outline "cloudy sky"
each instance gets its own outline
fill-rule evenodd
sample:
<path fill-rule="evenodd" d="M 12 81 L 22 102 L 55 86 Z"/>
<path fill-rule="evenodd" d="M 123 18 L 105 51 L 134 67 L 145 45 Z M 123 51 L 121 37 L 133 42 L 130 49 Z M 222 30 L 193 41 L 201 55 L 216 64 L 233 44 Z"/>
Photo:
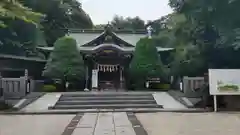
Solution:
<path fill-rule="evenodd" d="M 148 20 L 152 20 L 157 19 L 172 12 L 171 8 L 168 5 L 168 0 L 78 0 L 83 3 L 82 4 L 84 10 L 90 15 L 92 20 L 93 20 L 94 24 L 102 24 L 111 21 L 114 15 L 118 15 L 126 17 L 131 16 L 129 17 L 133 17 L 138 16 L 147 21 Z"/>

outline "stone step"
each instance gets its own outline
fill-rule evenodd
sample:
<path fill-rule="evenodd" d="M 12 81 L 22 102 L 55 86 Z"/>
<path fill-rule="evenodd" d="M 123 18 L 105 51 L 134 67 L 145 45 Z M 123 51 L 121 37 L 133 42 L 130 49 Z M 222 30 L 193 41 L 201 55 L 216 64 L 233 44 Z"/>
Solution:
<path fill-rule="evenodd" d="M 59 99 L 59 101 L 74 100 L 79 100 L 77 101 L 85 100 L 89 101 L 90 100 L 154 100 L 153 96 L 140 96 L 142 97 L 136 96 L 124 96 L 108 97 L 101 96 L 99 97 L 100 96 L 85 97 L 71 97 L 61 96 Z"/>
<path fill-rule="evenodd" d="M 110 104 L 156 104 L 156 101 L 154 100 L 97 100 L 81 101 L 75 101 L 77 100 L 72 101 L 68 100 L 69 101 L 61 101 L 57 102 L 57 105 L 92 105 L 107 104 L 107 105 Z"/>
<path fill-rule="evenodd" d="M 107 104 L 109 105 L 104 104 L 100 104 L 98 105 L 55 105 L 55 106 L 48 109 L 57 109 L 61 110 L 66 109 L 115 109 L 130 108 L 162 108 L 162 106 L 161 105 L 153 104 Z"/>
<path fill-rule="evenodd" d="M 110 97 L 123 96 L 127 97 L 128 96 L 136 96 L 140 97 L 144 96 L 142 97 L 148 96 L 152 96 L 152 94 L 150 93 L 126 93 L 127 92 L 123 93 L 119 92 L 120 93 L 116 92 L 99 92 L 95 93 L 69 93 L 71 94 L 67 93 L 63 93 L 62 96 L 67 97 L 91 97 L 95 96 L 102 97 Z"/>

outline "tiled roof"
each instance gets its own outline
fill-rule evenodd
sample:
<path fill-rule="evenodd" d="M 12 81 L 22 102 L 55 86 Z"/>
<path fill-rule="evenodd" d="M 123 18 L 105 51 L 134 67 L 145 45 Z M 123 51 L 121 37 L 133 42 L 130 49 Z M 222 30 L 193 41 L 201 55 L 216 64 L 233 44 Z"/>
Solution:
<path fill-rule="evenodd" d="M 0 54 L 0 58 L 14 59 L 21 60 L 31 61 L 40 62 L 45 62 L 47 61 L 42 59 L 35 57 L 37 58 L 33 57 L 29 57 L 21 56 L 12 55 L 4 54 Z"/>
<path fill-rule="evenodd" d="M 107 44 L 103 44 L 95 47 L 79 47 L 80 51 L 91 51 L 99 48 L 105 46 L 110 46 L 108 45 L 115 47 L 113 46 L 118 46 L 116 45 Z M 124 51 L 134 51 L 135 47 L 118 47 L 120 46 L 116 47 Z M 167 48 L 157 47 L 158 52 L 166 51 L 170 51 L 175 49 L 173 48 Z M 38 49 L 49 51 L 51 51 L 55 48 L 53 47 L 38 47 Z"/>
<path fill-rule="evenodd" d="M 105 33 L 69 33 L 69 36 L 72 37 L 76 40 L 78 45 L 81 46 L 86 44 L 90 42 L 103 34 Z M 144 34 L 118 34 L 114 33 L 116 36 L 128 43 L 135 46 L 138 41 L 142 38 L 146 37 L 146 35 Z"/>

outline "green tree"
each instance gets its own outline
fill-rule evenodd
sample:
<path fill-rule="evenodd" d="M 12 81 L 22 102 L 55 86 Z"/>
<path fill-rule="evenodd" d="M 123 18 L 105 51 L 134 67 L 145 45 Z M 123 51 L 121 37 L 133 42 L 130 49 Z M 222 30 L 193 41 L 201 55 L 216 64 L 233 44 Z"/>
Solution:
<path fill-rule="evenodd" d="M 134 30 L 145 29 L 145 24 L 144 19 L 143 21 L 140 17 L 136 16 L 138 17 L 132 17 L 134 18 L 129 17 L 125 18 L 121 16 L 118 16 L 116 15 L 111 22 L 111 26 L 112 25 L 114 29 L 121 30 Z"/>
<path fill-rule="evenodd" d="M 69 37 L 62 37 L 55 42 L 53 52 L 52 52 L 43 72 L 43 75 L 47 77 L 61 79 L 65 82 L 67 81 L 78 80 L 82 79 L 83 78 L 85 73 L 84 62 L 82 57 L 79 52 L 77 48 L 77 44 L 75 40 Z"/>
<path fill-rule="evenodd" d="M 187 61 L 197 61 L 197 65 L 203 64 L 201 66 L 201 71 L 207 72 L 208 68 L 240 68 L 240 60 L 235 58 L 240 57 L 239 53 L 240 51 L 239 47 L 240 31 L 239 32 L 240 24 L 240 19 L 237 14 L 239 10 L 240 1 L 234 0 L 223 0 L 219 1 L 215 0 L 203 0 L 199 1 L 189 0 L 185 1 L 181 0 L 170 0 L 170 4 L 173 8 L 175 10 L 175 14 L 185 16 L 186 20 L 182 23 L 182 27 L 176 27 L 170 31 L 176 30 L 175 34 L 178 41 L 185 41 L 185 48 L 191 48 L 195 48 L 195 51 L 186 51 L 186 57 Z M 190 57 L 194 52 L 199 57 Z M 226 22 L 226 16 L 228 17 Z M 188 50 L 190 49 L 183 49 Z"/>
<path fill-rule="evenodd" d="M 66 34 L 69 28 L 91 28 L 92 22 L 89 16 L 82 10 L 81 5 L 82 4 L 75 0 L 21 0 L 17 1 L 13 0 L 5 0 L 0 2 L 0 22 L 4 22 L 5 27 L 1 27 L 0 32 L 0 53 L 11 54 L 15 55 L 28 56 L 37 56 L 40 54 L 36 49 L 37 46 L 45 46 L 47 45 L 52 46 L 55 41 Z M 35 24 L 40 23 L 40 26 Z M 17 8 L 14 6 L 20 6 Z M 38 17 L 38 19 L 34 18 Z"/>
<path fill-rule="evenodd" d="M 149 78 L 154 77 L 164 77 L 164 70 L 163 65 L 161 62 L 160 55 L 159 55 L 155 46 L 152 39 L 144 38 L 137 43 L 136 48 L 134 53 L 133 58 L 130 64 L 129 70 L 131 74 L 132 79 L 136 80 L 135 81 L 135 83 L 141 83 L 139 84 L 135 84 L 141 87 L 149 76 Z"/>
<path fill-rule="evenodd" d="M 36 46 L 41 44 L 38 41 L 39 37 L 37 34 L 39 31 L 34 24 L 26 23 L 25 22 L 21 20 L 17 20 L 13 21 L 9 20 L 8 23 L 8 27 L 2 28 L 0 30 L 0 39 L 1 43 L 0 48 L 0 53 L 7 54 L 17 55 L 24 56 L 36 56 L 37 49 L 36 51 Z"/>
<path fill-rule="evenodd" d="M 39 12 L 45 15 L 45 18 L 41 21 L 42 29 L 45 35 L 46 39 L 47 42 L 49 46 L 53 46 L 54 42 L 59 38 L 65 36 L 65 35 L 68 31 L 69 28 L 92 28 L 93 24 L 90 17 L 86 14 L 82 8 L 80 3 L 76 0 L 22 0 L 22 3 L 26 6 L 30 8 L 34 11 Z"/>
<path fill-rule="evenodd" d="M 18 0 L 1 0 L 0 3 L 0 27 L 6 27 L 7 25 L 4 21 L 4 19 L 16 19 L 23 20 L 23 21 L 35 24 L 38 24 L 40 21 L 42 15 L 38 13 L 33 12 L 32 10 L 28 8 L 23 6 Z"/>

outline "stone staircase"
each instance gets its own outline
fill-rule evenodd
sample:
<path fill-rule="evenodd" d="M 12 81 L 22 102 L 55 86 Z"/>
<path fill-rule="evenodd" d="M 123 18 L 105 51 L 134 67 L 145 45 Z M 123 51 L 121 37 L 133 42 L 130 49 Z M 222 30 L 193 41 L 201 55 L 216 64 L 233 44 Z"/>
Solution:
<path fill-rule="evenodd" d="M 152 95 L 152 93 L 122 92 L 100 92 L 96 93 L 66 93 L 62 94 L 62 95 L 54 106 L 49 109 L 56 109 L 60 110 L 67 109 L 125 109 L 146 108 L 162 108 L 162 106 L 157 104 Z"/>

